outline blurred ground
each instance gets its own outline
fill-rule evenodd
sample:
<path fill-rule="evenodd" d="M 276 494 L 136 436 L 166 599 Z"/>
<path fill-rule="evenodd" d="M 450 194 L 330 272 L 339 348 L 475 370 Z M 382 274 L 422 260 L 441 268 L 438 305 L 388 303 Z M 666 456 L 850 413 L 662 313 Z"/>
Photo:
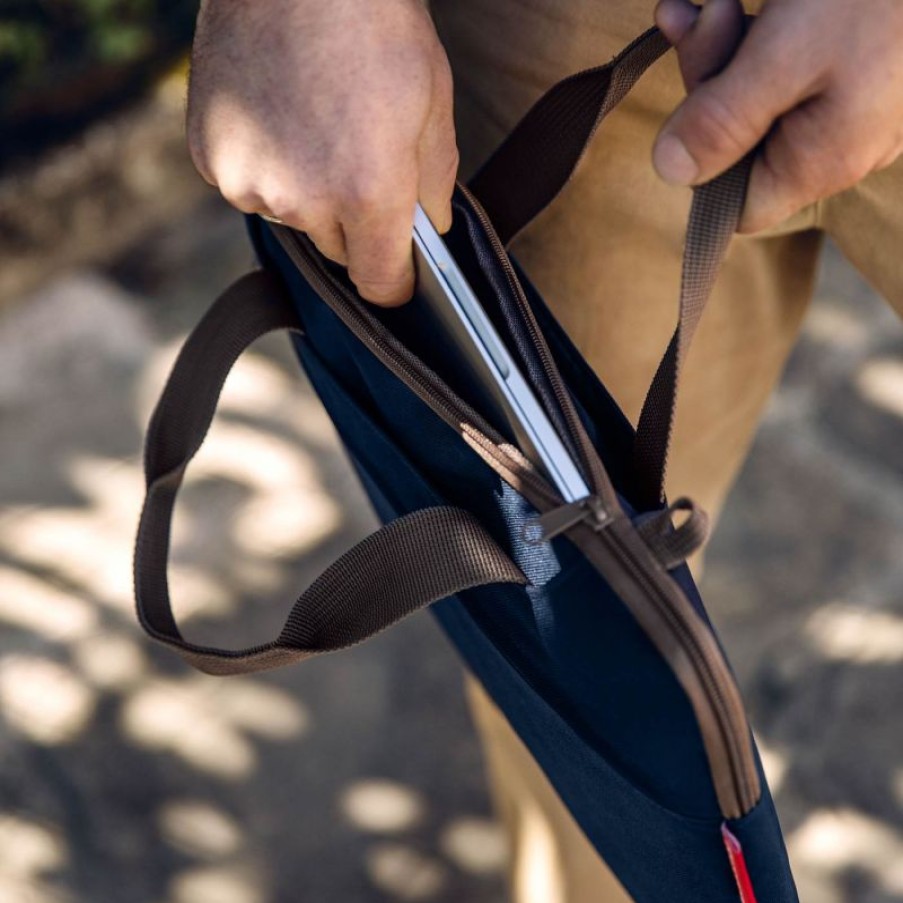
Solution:
<path fill-rule="evenodd" d="M 181 99 L 166 88 L 140 108 L 91 132 L 76 145 L 0 182 L 0 655 L 0 903 L 294 903 L 298 901 L 501 901 L 503 848 L 489 816 L 478 749 L 461 699 L 459 666 L 428 616 L 418 616 L 350 652 L 265 677 L 224 681 L 193 674 L 139 635 L 131 612 L 131 546 L 141 495 L 139 452 L 142 430 L 176 348 L 217 290 L 250 266 L 241 222 L 194 178 L 180 145 Z M 704 592 L 740 677 L 761 740 L 805 903 L 883 903 L 903 899 L 903 478 L 903 326 L 831 252 L 817 302 L 709 553 Z M 273 631 L 295 593 L 374 522 L 322 412 L 279 340 L 254 348 L 230 383 L 211 439 L 189 475 L 177 524 L 174 596 L 194 638 L 262 638 Z"/>

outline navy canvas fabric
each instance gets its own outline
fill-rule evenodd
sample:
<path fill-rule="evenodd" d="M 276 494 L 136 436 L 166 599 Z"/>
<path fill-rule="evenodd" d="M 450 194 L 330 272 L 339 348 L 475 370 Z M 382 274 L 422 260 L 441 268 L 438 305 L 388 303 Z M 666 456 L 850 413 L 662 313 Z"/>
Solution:
<path fill-rule="evenodd" d="M 737 902 L 739 891 L 720 837 L 721 821 L 701 738 L 690 704 L 671 671 L 603 578 L 565 537 L 537 545 L 523 542 L 523 527 L 536 512 L 488 468 L 454 432 L 362 345 L 303 279 L 263 222 L 252 217 L 248 224 L 261 263 L 282 276 L 299 310 L 306 336 L 295 342 L 301 362 L 336 426 L 378 515 L 384 522 L 422 507 L 448 503 L 473 511 L 529 578 L 529 587 L 486 586 L 437 603 L 431 609 L 460 654 L 508 717 L 588 836 L 638 903 Z M 633 429 L 525 279 L 525 288 L 585 424 L 630 512 L 628 459 Z M 729 826 L 743 844 L 759 903 L 792 903 L 797 899 L 775 811 L 763 777 L 764 797 L 750 814 Z M 414 305 L 380 313 L 380 318 L 417 353 L 417 317 Z M 687 567 L 672 572 L 698 610 L 706 616 Z M 452 382 L 438 347 L 429 347 L 429 364 Z M 466 224 L 457 221 L 452 241 L 466 242 Z"/>

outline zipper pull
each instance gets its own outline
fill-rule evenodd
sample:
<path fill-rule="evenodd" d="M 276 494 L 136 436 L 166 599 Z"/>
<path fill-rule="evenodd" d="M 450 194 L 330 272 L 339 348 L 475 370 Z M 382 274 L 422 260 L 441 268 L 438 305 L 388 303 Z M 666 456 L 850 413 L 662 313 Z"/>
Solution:
<path fill-rule="evenodd" d="M 594 531 L 599 532 L 613 520 L 612 515 L 604 509 L 598 496 L 589 496 L 583 499 L 566 504 L 546 512 L 525 526 L 524 535 L 527 542 L 531 544 L 538 544 L 549 541 L 580 523 L 587 520 Z"/>

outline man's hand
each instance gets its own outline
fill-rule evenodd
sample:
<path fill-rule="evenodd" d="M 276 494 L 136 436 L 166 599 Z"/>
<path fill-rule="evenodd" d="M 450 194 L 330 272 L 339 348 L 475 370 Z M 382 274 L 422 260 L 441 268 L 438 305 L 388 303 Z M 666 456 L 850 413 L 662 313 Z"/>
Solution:
<path fill-rule="evenodd" d="M 450 202 L 458 161 L 452 117 L 452 83 L 449 64 L 422 0 L 203 0 L 194 45 L 188 107 L 188 139 L 193 161 L 206 180 L 218 187 L 226 199 L 243 211 L 268 214 L 308 234 L 323 254 L 345 266 L 362 296 L 385 306 L 406 301 L 413 291 L 412 230 L 414 208 L 418 198 L 440 232 L 451 226 Z"/>
<path fill-rule="evenodd" d="M 802 208 L 852 186 L 871 172 L 887 167 L 903 152 L 903 2 L 899 0 L 768 0 L 744 38 L 740 0 L 707 0 L 701 10 L 687 0 L 661 0 L 655 14 L 660 28 L 677 48 L 689 95 L 661 130 L 654 152 L 654 163 L 662 178 L 677 184 L 699 184 L 717 176 L 765 139 L 754 166 L 740 231 L 754 232 L 774 226 Z"/>

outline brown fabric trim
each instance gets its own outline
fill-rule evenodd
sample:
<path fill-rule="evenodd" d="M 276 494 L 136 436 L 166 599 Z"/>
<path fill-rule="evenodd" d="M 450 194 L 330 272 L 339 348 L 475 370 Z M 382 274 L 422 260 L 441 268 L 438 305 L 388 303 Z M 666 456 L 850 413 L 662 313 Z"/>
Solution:
<path fill-rule="evenodd" d="M 462 399 L 429 367 L 392 334 L 372 312 L 372 304 L 364 301 L 335 278 L 308 237 L 285 226 L 271 225 L 271 229 L 293 263 L 324 301 L 359 340 L 392 372 L 475 450 L 484 461 L 519 491 L 530 486 L 531 498 L 541 498 L 544 510 L 561 502 L 558 492 L 517 447 L 512 445 L 476 411 Z"/>
<path fill-rule="evenodd" d="M 706 752 L 714 786 L 721 810 L 726 818 L 738 818 L 750 811 L 761 798 L 761 788 L 743 701 L 717 640 L 627 517 L 619 517 L 599 532 L 584 522 L 568 531 L 568 535 L 607 580 L 672 669 L 692 705 Z"/>

